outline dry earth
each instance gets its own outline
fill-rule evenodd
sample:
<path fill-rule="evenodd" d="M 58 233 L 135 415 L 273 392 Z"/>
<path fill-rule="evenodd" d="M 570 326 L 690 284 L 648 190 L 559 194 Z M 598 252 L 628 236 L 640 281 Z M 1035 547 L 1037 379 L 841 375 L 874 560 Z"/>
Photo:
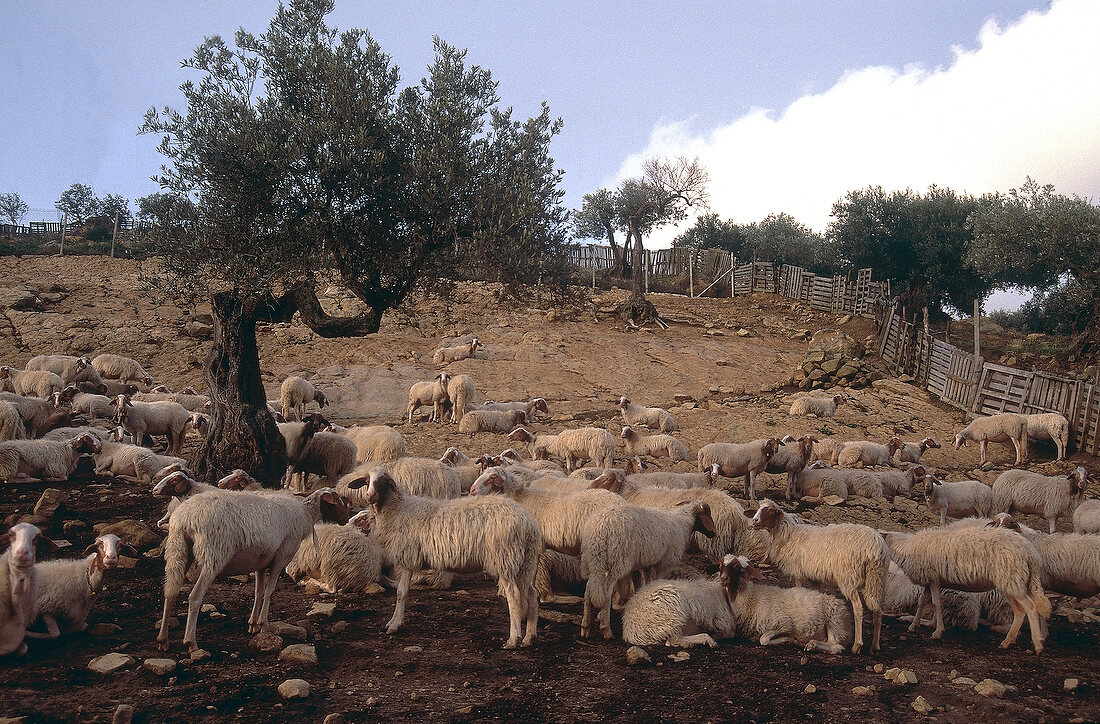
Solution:
<path fill-rule="evenodd" d="M 319 594 L 282 580 L 272 600 L 272 619 L 300 625 L 285 636 L 303 635 L 317 648 L 317 665 L 292 664 L 250 648 L 244 624 L 251 601 L 252 585 L 230 580 L 211 587 L 198 639 L 211 657 L 192 663 L 174 638 L 175 671 L 160 676 L 141 667 L 144 660 L 163 656 L 154 646 L 163 564 L 153 553 L 111 576 L 89 619 L 95 631 L 32 643 L 28 658 L 0 661 L 0 714 L 32 721 L 107 721 L 119 704 L 133 705 L 135 721 L 314 720 L 336 711 L 350 720 L 697 721 L 743 720 L 888 721 L 924 719 L 912 705 L 921 696 L 936 720 L 1093 721 L 1100 719 L 1096 671 L 1098 637 L 1097 600 L 1057 599 L 1047 650 L 1038 658 L 1020 645 L 1002 652 L 997 634 L 950 632 L 939 642 L 888 619 L 881 653 L 861 656 L 808 655 L 791 646 L 761 648 L 736 639 L 676 661 L 673 650 L 653 649 L 651 666 L 627 667 L 623 643 L 578 639 L 579 608 L 544 606 L 538 645 L 528 651 L 501 652 L 508 616 L 492 582 L 482 576 L 462 576 L 449 591 L 414 591 L 404 629 L 392 637 L 381 632 L 393 608 L 392 592 L 372 596 Z M 408 384 L 432 376 L 431 351 L 464 335 L 475 334 L 487 345 L 477 358 L 448 366 L 476 378 L 480 397 L 502 400 L 546 396 L 553 414 L 540 432 L 587 424 L 620 429 L 614 402 L 620 394 L 673 411 L 691 451 L 709 442 L 811 432 L 851 439 L 954 437 L 962 414 L 901 383 L 850 392 L 853 402 L 828 421 L 788 417 L 789 390 L 772 391 L 800 361 L 806 349 L 797 332 L 835 326 L 838 319 L 765 294 L 725 301 L 654 294 L 656 306 L 675 321 L 669 330 L 630 331 L 613 322 L 594 322 L 586 306 L 555 313 L 503 301 L 493 285 L 460 284 L 448 299 L 419 299 L 388 315 L 381 333 L 364 339 L 322 340 L 300 324 L 262 326 L 259 345 L 269 395 L 287 374 L 302 374 L 325 388 L 333 404 L 325 414 L 336 423 L 394 423 L 414 454 L 437 456 L 450 444 L 472 453 L 496 452 L 507 445 L 501 435 L 460 435 L 451 428 L 424 422 L 402 423 Z M 182 334 L 193 312 L 157 302 L 140 284 L 138 263 L 100 258 L 0 258 L 0 362 L 20 366 L 34 354 L 120 352 L 140 359 L 158 380 L 177 386 L 202 384 L 201 366 L 208 342 Z M 93 540 L 95 524 L 135 519 L 153 527 L 163 506 L 131 481 L 82 478 L 63 486 L 69 499 L 42 527 L 77 552 Z M 901 498 L 795 508 L 814 522 L 850 521 L 897 529 L 926 527 L 936 522 L 921 503 Z M 1005 449 L 992 445 L 993 470 L 976 470 L 976 448 L 930 450 L 924 460 L 951 480 L 975 476 L 990 482 L 1013 461 Z M 45 485 L 31 483 L 0 488 L 0 519 L 29 514 Z M 106 677 L 86 669 L 92 658 L 114 651 L 134 657 L 134 664 Z M 275 690 L 287 678 L 305 678 L 313 689 L 306 699 L 284 701 Z M 980 695 L 954 678 L 995 679 L 1010 687 L 1002 697 Z M 916 685 L 888 682 L 874 667 L 912 669 Z M 856 318 L 842 328 L 858 340 L 873 332 L 870 322 Z M 316 602 L 336 604 L 333 615 L 309 614 Z M 1033 466 L 1053 475 L 1071 464 L 1047 462 Z M 784 481 L 768 475 L 765 492 L 777 495 Z M 351 304 L 334 292 L 325 302 L 333 310 Z M 1095 458 L 1073 459 L 1095 471 Z M 1073 691 L 1062 690 L 1070 677 L 1080 681 Z"/>

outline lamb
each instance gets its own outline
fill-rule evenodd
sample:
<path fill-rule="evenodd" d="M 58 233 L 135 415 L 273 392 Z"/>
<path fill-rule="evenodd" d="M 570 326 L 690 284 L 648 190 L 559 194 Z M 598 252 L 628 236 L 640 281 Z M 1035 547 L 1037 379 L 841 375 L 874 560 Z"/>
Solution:
<path fill-rule="evenodd" d="M 694 473 L 681 473 L 666 471 L 648 472 L 641 472 L 640 460 L 635 458 L 628 461 L 624 469 L 626 480 L 640 487 L 651 486 L 667 488 L 713 488 L 717 484 L 720 474 L 720 466 L 716 463 L 712 464 L 706 471 Z"/>
<path fill-rule="evenodd" d="M 42 370 L 33 370 L 27 371 L 15 370 L 8 366 L 0 366 L 0 383 L 6 391 L 10 391 L 20 395 L 45 399 L 52 398 L 53 394 L 62 390 L 65 385 L 59 376 L 51 372 Z"/>
<path fill-rule="evenodd" d="M 114 354 L 100 354 L 91 360 L 91 365 L 101 378 L 118 380 L 125 383 L 139 383 L 148 387 L 153 386 L 153 379 L 138 362 L 131 358 Z"/>
<path fill-rule="evenodd" d="M 941 526 L 945 526 L 947 516 L 957 517 L 972 516 L 987 517 L 992 514 L 993 504 L 993 492 L 990 486 L 979 480 L 969 480 L 947 483 L 937 480 L 933 475 L 925 475 L 925 502 L 932 513 L 939 513 Z"/>
<path fill-rule="evenodd" d="M 713 443 L 703 446 L 698 453 L 698 467 L 701 472 L 717 462 L 722 475 L 728 477 L 745 476 L 745 496 L 751 500 L 756 500 L 755 491 L 755 480 L 757 475 L 765 470 L 770 459 L 783 444 L 778 438 L 765 438 L 746 443 Z"/>
<path fill-rule="evenodd" d="M 101 445 L 101 451 L 95 456 L 97 476 L 108 472 L 115 476 L 123 475 L 134 478 L 140 483 L 151 483 L 155 475 L 166 467 L 174 464 L 185 465 L 186 461 L 179 457 L 158 455 L 145 447 L 115 442 L 106 442 Z"/>
<path fill-rule="evenodd" d="M 81 434 L 67 441 L 35 440 L 16 440 L 0 443 L 0 480 L 9 482 L 20 476 L 33 477 L 45 482 L 65 482 L 76 468 L 80 456 L 84 453 L 98 453 L 102 447 L 99 439 L 90 434 Z"/>
<path fill-rule="evenodd" d="M 182 448 L 191 413 L 180 404 L 172 402 L 133 402 L 123 394 L 116 398 L 115 406 L 116 410 L 115 419 L 134 440 L 140 442 L 146 434 L 167 437 L 167 454 L 178 456 Z"/>
<path fill-rule="evenodd" d="M 837 407 L 845 402 L 845 398 L 839 394 L 829 398 L 803 397 L 796 400 L 792 403 L 789 413 L 791 415 L 814 415 L 818 417 L 834 417 Z"/>
<path fill-rule="evenodd" d="M 56 560 L 37 563 L 35 567 L 37 586 L 35 601 L 35 614 L 45 625 L 47 633 L 27 632 L 29 638 L 58 638 L 62 632 L 69 633 L 85 630 L 94 595 L 102 589 L 106 570 L 113 569 L 118 565 L 120 551 L 136 559 L 138 553 L 131 546 L 121 543 L 117 535 L 111 534 L 100 535 L 84 552 L 85 557 L 71 560 Z"/>
<path fill-rule="evenodd" d="M 1012 444 L 1016 452 L 1016 465 L 1020 465 L 1027 456 L 1028 446 L 1028 421 L 1026 416 L 1013 413 L 1004 413 L 985 417 L 980 417 L 974 420 L 956 435 L 954 446 L 956 450 L 960 449 L 966 440 L 977 442 L 980 448 L 980 464 L 984 465 L 987 461 L 987 446 L 989 442 Z"/>
<path fill-rule="evenodd" d="M 93 366 L 90 358 L 65 355 L 39 355 L 28 361 L 25 367 L 26 370 L 43 370 L 52 372 L 60 377 L 65 385 L 87 382 L 97 386 L 104 384 L 103 380 Z"/>
<path fill-rule="evenodd" d="M 27 627 L 32 623 L 37 592 L 36 556 L 39 546 L 45 551 L 54 551 L 58 547 L 34 525 L 27 523 L 18 523 L 10 528 L 7 534 L 9 547 L 0 557 L 0 655 L 12 654 L 23 655 L 28 650 L 24 640 Z"/>
<path fill-rule="evenodd" d="M 926 437 L 918 442 L 904 442 L 898 453 L 898 461 L 902 463 L 910 462 L 913 463 L 919 463 L 922 455 L 928 448 L 938 449 L 942 447 L 933 437 Z"/>
<path fill-rule="evenodd" d="M 1052 440 L 1057 448 L 1056 460 L 1061 460 L 1065 458 L 1069 440 L 1070 428 L 1069 420 L 1064 416 L 1058 413 L 1027 414 L 1027 436 L 1029 440 Z"/>
<path fill-rule="evenodd" d="M 839 467 L 870 466 L 882 466 L 893 467 L 893 453 L 903 447 L 903 443 L 900 438 L 894 437 L 885 445 L 868 441 L 858 441 L 844 443 L 836 455 L 836 462 Z"/>
<path fill-rule="evenodd" d="M 556 435 L 541 435 L 536 438 L 523 427 L 519 427 L 507 436 L 511 440 L 517 440 L 530 443 L 532 457 L 537 458 L 551 457 L 565 461 L 567 471 L 573 471 L 579 461 L 590 461 L 598 467 L 612 468 L 617 447 L 613 434 L 604 429 L 592 427 L 578 428 L 566 430 Z"/>
<path fill-rule="evenodd" d="M 468 375 L 461 374 L 449 377 L 446 383 L 446 401 L 451 407 L 451 423 L 461 423 L 464 415 L 471 406 L 476 395 L 474 380 Z"/>
<path fill-rule="evenodd" d="M 313 533 L 315 523 L 324 519 L 346 524 L 349 516 L 345 502 L 330 488 L 322 488 L 305 499 L 279 491 L 245 492 L 211 491 L 185 499 L 171 515 L 168 536 L 164 545 L 165 571 L 165 598 L 157 645 L 162 650 L 168 649 L 168 623 L 191 560 L 196 563 L 198 574 L 188 598 L 188 613 L 184 641 L 191 652 L 197 649 L 196 632 L 198 615 L 206 592 L 215 577 L 256 573 L 255 602 L 249 621 L 249 633 L 267 629 L 271 594 L 281 573 L 297 551 L 302 541 Z"/>
<path fill-rule="evenodd" d="M 912 465 L 904 470 L 873 471 L 873 475 L 881 485 L 884 496 L 891 498 L 899 494 L 911 497 L 914 486 L 923 481 L 927 471 L 922 465 Z"/>
<path fill-rule="evenodd" d="M 414 383 L 410 388 L 406 413 L 408 422 L 412 423 L 412 415 L 421 405 L 433 405 L 433 410 L 429 420 L 442 419 L 443 408 L 447 398 L 447 387 L 450 377 L 446 372 L 440 372 L 438 376 L 431 380 Z"/>
<path fill-rule="evenodd" d="M 382 551 L 368 535 L 371 515 L 367 510 L 354 515 L 345 526 L 326 523 L 314 525 L 315 545 L 302 545 L 286 567 L 286 572 L 293 580 L 301 582 L 316 582 L 326 593 L 349 592 L 363 592 L 376 586 L 381 577 Z"/>
<path fill-rule="evenodd" d="M 802 494 L 797 489 L 798 474 L 805 469 L 811 460 L 817 438 L 810 434 L 806 434 L 801 439 L 788 435 L 782 438 L 783 446 L 772 455 L 767 462 L 764 472 L 775 474 L 786 473 L 788 482 L 786 492 L 787 499 L 791 500 Z"/>
<path fill-rule="evenodd" d="M 631 457 L 639 457 L 643 455 L 649 455 L 653 457 L 667 457 L 672 462 L 686 461 L 688 452 L 686 446 L 680 441 L 670 435 L 664 434 L 641 436 L 628 424 L 622 428 L 621 435 L 626 447 L 627 455 Z"/>
<path fill-rule="evenodd" d="M 708 503 L 700 501 L 689 501 L 670 510 L 660 510 L 634 505 L 626 505 L 603 508 L 592 513 L 585 522 L 581 534 L 581 560 L 582 574 L 587 580 L 581 626 L 581 636 L 587 638 L 590 634 L 593 610 L 598 612 L 599 626 L 606 640 L 612 637 L 610 613 L 613 594 L 618 585 L 635 570 L 652 569 L 659 576 L 661 571 L 678 563 L 693 541 L 692 532 L 697 531 L 709 536 L 715 533 Z"/>
<path fill-rule="evenodd" d="M 60 409 L 66 407 L 75 413 L 84 414 L 94 418 L 113 419 L 115 411 L 115 404 L 113 399 L 104 395 L 80 392 L 76 386 L 69 386 L 53 395 L 53 403 L 55 408 Z"/>
<path fill-rule="evenodd" d="M 356 426 L 346 429 L 341 433 L 355 444 L 357 452 L 355 460 L 357 464 L 367 461 L 388 462 L 404 456 L 407 452 L 404 439 L 400 432 L 384 425 L 375 425 L 362 427 Z"/>
<path fill-rule="evenodd" d="M 714 636 L 724 639 L 733 636 L 736 628 L 730 601 L 736 590 L 731 591 L 721 582 L 711 579 L 697 580 L 658 580 L 647 584 L 637 591 L 626 604 L 622 618 L 622 636 L 625 643 L 638 646 L 657 645 L 688 647 L 698 645 L 717 646 Z"/>
<path fill-rule="evenodd" d="M 983 592 L 994 588 L 1010 600 L 1014 610 L 1014 621 L 1000 648 L 1008 648 L 1016 639 L 1026 612 L 1029 622 L 1034 650 L 1038 654 L 1043 648 L 1039 617 L 1050 618 L 1051 606 L 1044 592 L 1041 580 L 1042 566 L 1037 552 L 1023 537 L 1009 530 L 983 525 L 977 526 L 924 529 L 914 534 L 890 532 L 885 534 L 891 556 L 912 582 L 931 591 L 936 625 L 932 638 L 942 638 L 944 627 L 940 589 L 944 587 L 973 592 Z M 915 630 L 919 622 L 925 594 L 922 590 L 910 631 Z"/>
<path fill-rule="evenodd" d="M 885 615 L 897 616 L 904 620 L 914 618 L 911 614 L 921 599 L 924 589 L 914 584 L 896 564 L 891 562 L 888 573 L 883 609 Z M 945 626 L 970 631 L 976 631 L 980 620 L 982 606 L 979 594 L 943 588 L 941 595 Z M 929 613 L 934 614 L 925 606 L 918 614 L 920 623 L 930 625 L 934 624 L 925 619 Z"/>
<path fill-rule="evenodd" d="M 707 503 L 713 528 L 710 535 L 696 531 L 693 535 L 695 547 L 715 563 L 720 563 L 726 554 L 742 554 L 746 550 L 747 525 L 744 508 L 724 491 L 710 488 L 674 489 L 638 486 L 629 477 L 624 481 L 620 475 L 610 472 L 601 476 L 590 485 L 595 488 L 602 488 L 619 494 L 631 504 L 667 510 L 692 501 L 702 501 Z"/>
<path fill-rule="evenodd" d="M 864 605 L 872 612 L 874 629 L 871 650 L 876 652 L 880 646 L 882 607 L 889 557 L 889 551 L 881 535 L 866 526 L 855 524 L 834 524 L 821 527 L 795 524 L 772 500 L 765 499 L 752 517 L 752 529 L 768 531 L 772 535 L 767 557 L 773 564 L 800 585 L 805 580 L 836 585 L 852 606 L 855 634 L 852 652 L 859 653 L 863 646 L 862 617 Z"/>
<path fill-rule="evenodd" d="M 569 594 L 569 590 L 582 591 L 585 582 L 581 572 L 579 557 L 565 554 L 552 550 L 544 550 L 540 555 L 534 583 L 540 602 L 564 605 L 569 605 L 583 602 L 583 597 Z"/>
<path fill-rule="evenodd" d="M 432 360 L 434 364 L 446 364 L 452 362 L 474 357 L 478 347 L 484 345 L 475 337 L 468 342 L 458 346 L 441 348 L 437 349 L 433 354 Z"/>
<path fill-rule="evenodd" d="M 1078 505 L 1073 514 L 1073 525 L 1075 533 L 1100 533 L 1100 501 L 1096 500 L 1090 500 L 1082 502 Z"/>
<path fill-rule="evenodd" d="M 25 439 L 27 434 L 22 419 L 19 414 L 19 410 L 14 403 L 4 401 L 0 401 L 0 442 L 5 442 L 11 440 Z"/>
<path fill-rule="evenodd" d="M 395 612 L 387 625 L 386 633 L 394 633 L 402 626 L 412 573 L 426 567 L 459 572 L 485 571 L 498 579 L 498 589 L 507 600 L 510 618 L 510 634 L 503 648 L 509 649 L 529 645 L 537 638 L 538 597 L 533 584 L 542 545 L 539 528 L 530 514 L 517 503 L 502 496 L 475 496 L 445 501 L 403 494 L 385 469 L 374 469 L 368 480 L 360 479 L 352 483 L 353 488 L 367 485 L 367 498 L 375 513 L 372 534 L 399 574 Z M 520 632 L 525 613 L 526 629 Z"/>
<path fill-rule="evenodd" d="M 626 397 L 619 397 L 619 408 L 625 424 L 629 426 L 643 425 L 652 429 L 667 433 L 679 429 L 672 415 L 664 409 L 655 407 L 645 407 L 630 402 Z"/>
<path fill-rule="evenodd" d="M 288 473 L 293 481 L 297 475 L 297 490 L 309 491 L 309 477 L 311 473 L 320 475 L 334 484 L 342 477 L 354 469 L 357 453 L 355 444 L 340 434 L 321 431 L 312 436 L 304 451 L 288 464 Z"/>
<path fill-rule="evenodd" d="M 1045 589 L 1080 599 L 1097 595 L 1100 591 L 1100 538 L 1091 535 L 1073 534 L 1045 534 L 1016 523 L 1009 515 L 999 515 L 991 524 L 1017 531 L 1033 545 L 1038 553 L 1042 566 L 1042 584 Z"/>
<path fill-rule="evenodd" d="M 435 459 L 416 457 L 403 457 L 384 464 L 385 469 L 406 494 L 444 500 L 460 497 L 462 493 L 461 480 L 456 470 L 448 465 Z M 377 462 L 368 462 L 359 466 L 341 478 L 336 489 L 348 498 L 353 505 L 359 507 L 368 504 L 362 493 L 348 486 L 352 481 L 369 477 L 370 471 L 382 467 Z"/>
<path fill-rule="evenodd" d="M 471 459 L 455 447 L 448 447 L 439 462 L 454 469 L 459 478 L 462 493 L 468 493 L 479 475 L 484 471 L 480 463 Z"/>
<path fill-rule="evenodd" d="M 478 406 L 478 409 L 503 411 L 520 410 L 524 412 L 528 421 L 534 422 L 536 414 L 539 411 L 549 414 L 549 410 L 546 400 L 540 397 L 536 397 L 526 402 L 502 402 L 488 401 Z"/>
<path fill-rule="evenodd" d="M 297 421 L 303 418 L 306 404 L 316 401 L 320 409 L 328 404 L 327 396 L 308 381 L 299 376 L 289 376 L 282 384 L 280 392 L 282 416 L 289 422 Z"/>
<path fill-rule="evenodd" d="M 28 436 L 32 438 L 36 438 L 55 428 L 72 425 L 72 411 L 56 410 L 49 400 L 25 397 L 12 393 L 0 392 L 0 400 L 13 404 L 17 409 L 22 420 Z"/>
<path fill-rule="evenodd" d="M 996 512 L 1010 513 L 1015 512 L 1040 515 L 1048 521 L 1050 533 L 1055 533 L 1057 518 L 1061 515 L 1073 512 L 1075 506 L 1084 499 L 1089 480 L 1087 471 L 1082 467 L 1077 467 L 1075 471 L 1065 476 L 1045 476 L 1021 469 L 1010 469 L 998 476 L 992 487 L 993 507 Z"/>
<path fill-rule="evenodd" d="M 486 410 L 469 410 L 461 418 L 458 429 L 460 433 L 474 434 L 481 432 L 489 432 L 506 434 L 518 426 L 527 422 L 525 413 L 521 410 L 502 411 Z"/>

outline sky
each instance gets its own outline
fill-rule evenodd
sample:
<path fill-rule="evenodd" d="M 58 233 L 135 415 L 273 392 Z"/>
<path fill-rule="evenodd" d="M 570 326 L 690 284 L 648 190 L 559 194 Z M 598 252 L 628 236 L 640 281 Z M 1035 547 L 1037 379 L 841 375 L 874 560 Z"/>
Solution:
<path fill-rule="evenodd" d="M 499 83 L 499 96 L 521 116 L 534 115 L 544 100 L 565 125 L 551 149 L 564 173 L 565 203 L 575 209 L 585 194 L 639 172 L 642 159 L 655 155 L 698 155 L 711 173 L 711 210 L 744 224 L 783 211 L 820 232 L 826 229 L 832 204 L 851 190 L 873 186 L 924 191 L 931 183 L 974 194 L 1018 188 L 1029 176 L 1064 193 L 1096 198 L 1100 184 L 1100 42 L 1100 3 L 1093 0 L 945 0 L 653 2 L 510 2 L 337 0 L 330 26 L 367 28 L 401 69 L 404 83 L 417 82 L 432 59 L 432 35 L 468 51 L 468 62 L 489 68 Z M 32 207 L 28 220 L 57 219 L 52 203 L 74 182 L 90 184 L 97 195 L 120 194 L 132 200 L 158 190 L 151 178 L 162 164 L 156 137 L 135 135 L 147 108 L 181 105 L 180 82 L 195 77 L 179 65 L 208 34 L 230 38 L 237 28 L 263 33 L 277 3 L 252 1 L 0 0 L 0 192 L 16 192 Z M 667 245 L 675 231 L 654 237 L 652 246 Z"/>

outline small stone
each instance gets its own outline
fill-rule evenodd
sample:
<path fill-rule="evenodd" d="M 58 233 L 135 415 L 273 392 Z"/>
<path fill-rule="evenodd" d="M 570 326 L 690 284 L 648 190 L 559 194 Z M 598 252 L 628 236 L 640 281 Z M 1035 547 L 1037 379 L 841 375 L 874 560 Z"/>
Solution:
<path fill-rule="evenodd" d="M 925 700 L 923 696 L 919 696 L 912 702 L 911 706 L 917 713 L 925 715 L 929 714 L 934 708 Z"/>
<path fill-rule="evenodd" d="M 917 675 L 911 670 L 903 670 L 896 677 L 896 682 L 900 684 L 908 684 L 912 685 L 918 683 Z"/>
<path fill-rule="evenodd" d="M 816 693 L 817 689 L 815 685 L 809 684 L 804 688 L 804 693 L 809 694 Z"/>
<path fill-rule="evenodd" d="M 365 595 L 374 595 L 385 592 L 385 588 L 377 583 L 372 583 L 364 588 L 361 593 Z"/>
<path fill-rule="evenodd" d="M 99 623 L 90 627 L 88 631 L 91 635 L 100 637 L 113 635 L 118 633 L 122 630 L 121 627 L 115 624 L 107 623 Z"/>
<path fill-rule="evenodd" d="M 158 658 L 150 658 L 143 661 L 143 668 L 157 675 L 166 675 L 173 672 L 177 665 L 176 661 L 172 659 Z"/>
<path fill-rule="evenodd" d="M 456 709 L 454 713 L 460 715 L 467 715 L 472 713 L 473 709 L 473 705 L 469 705 Z"/>
<path fill-rule="evenodd" d="M 110 653 L 97 657 L 91 660 L 88 665 L 88 669 L 96 673 L 109 674 L 128 667 L 134 664 L 134 659 L 128 655 L 116 652 L 110 652 Z"/>
<path fill-rule="evenodd" d="M 132 705 L 126 704 L 119 704 L 112 716 L 112 724 L 130 724 L 134 714 L 134 709 Z"/>
<path fill-rule="evenodd" d="M 1063 687 L 1064 691 L 1070 692 L 1075 690 L 1079 684 L 1079 680 L 1076 678 L 1067 678 L 1064 682 Z"/>
<path fill-rule="evenodd" d="M 873 669 L 875 673 L 883 673 L 884 669 L 885 668 L 883 664 L 879 663 L 878 663 L 874 665 Z"/>
<path fill-rule="evenodd" d="M 737 332 L 737 336 L 742 337 L 742 338 L 751 336 L 751 332 L 744 328 L 739 328 Z"/>
<path fill-rule="evenodd" d="M 346 719 L 344 715 L 339 713 L 330 713 L 323 719 L 323 724 L 346 724 Z"/>
<path fill-rule="evenodd" d="M 686 661 L 690 659 L 690 654 L 686 651 L 681 651 L 669 655 L 668 658 L 673 661 L 677 662 L 681 662 Z"/>
<path fill-rule="evenodd" d="M 210 614 L 218 611 L 215 605 L 207 603 L 202 605 L 200 611 L 205 614 Z"/>
<path fill-rule="evenodd" d="M 32 719 L 28 716 L 20 716 L 16 717 L 0 717 L 0 724 L 32 724 Z"/>
<path fill-rule="evenodd" d="M 310 644 L 293 644 L 283 649 L 278 656 L 279 660 L 302 665 L 317 665 L 318 659 L 315 647 Z"/>
<path fill-rule="evenodd" d="M 348 623 L 346 620 L 341 620 L 334 623 L 331 628 L 332 632 L 338 634 L 343 633 L 347 629 Z"/>
<path fill-rule="evenodd" d="M 412 645 L 414 646 L 408 646 L 404 648 L 404 651 L 410 653 L 418 653 L 423 651 L 423 647 Z"/>
<path fill-rule="evenodd" d="M 999 681 L 987 678 L 974 687 L 975 692 L 984 696 L 990 696 L 1003 697 L 1007 689 L 1007 687 Z"/>
<path fill-rule="evenodd" d="M 285 640 L 304 641 L 307 639 L 307 630 L 303 627 L 292 624 L 288 622 L 280 621 L 282 622 L 275 622 L 270 625 L 270 631 L 277 636 L 281 637 Z"/>
<path fill-rule="evenodd" d="M 651 657 L 646 651 L 646 650 L 638 646 L 631 646 L 626 653 L 627 664 L 631 666 L 638 666 L 638 665 L 651 663 Z"/>
<path fill-rule="evenodd" d="M 978 683 L 974 679 L 967 677 L 957 677 L 951 680 L 952 684 L 964 686 L 974 686 Z"/>
<path fill-rule="evenodd" d="M 302 679 L 288 679 L 280 684 L 277 689 L 279 694 L 284 698 L 289 699 L 304 698 L 310 696 L 310 684 L 306 681 Z"/>
<path fill-rule="evenodd" d="M 269 631 L 259 631 L 249 642 L 249 647 L 254 649 L 262 653 L 272 653 L 283 648 L 284 640 L 279 636 Z"/>
<path fill-rule="evenodd" d="M 331 617 L 335 612 L 336 604 L 332 602 L 316 602 L 307 614 L 310 617 L 316 616 Z"/>
<path fill-rule="evenodd" d="M 875 692 L 872 687 L 862 686 L 857 686 L 852 689 L 851 693 L 856 696 L 873 696 Z"/>
<path fill-rule="evenodd" d="M 194 662 L 198 662 L 208 658 L 212 655 L 209 651 L 199 648 L 201 649 L 196 649 L 190 653 L 190 661 Z"/>
<path fill-rule="evenodd" d="M 33 515 L 51 519 L 63 503 L 64 504 L 68 498 L 68 493 L 54 488 L 48 488 L 43 491 L 41 496 L 33 510 Z"/>
<path fill-rule="evenodd" d="M 884 679 L 891 680 L 896 680 L 898 676 L 901 672 L 900 668 L 892 667 L 894 668 L 887 669 L 884 674 Z"/>

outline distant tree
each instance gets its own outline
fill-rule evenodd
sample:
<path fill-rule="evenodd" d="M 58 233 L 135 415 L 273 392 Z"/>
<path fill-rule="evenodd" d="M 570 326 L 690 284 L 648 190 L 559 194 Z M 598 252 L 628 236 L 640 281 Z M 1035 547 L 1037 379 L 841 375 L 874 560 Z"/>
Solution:
<path fill-rule="evenodd" d="M 759 261 L 771 261 L 778 265 L 789 264 L 805 268 L 816 273 L 831 274 L 838 270 L 832 248 L 822 236 L 786 213 L 770 215 L 760 222 L 745 227 L 744 232 L 747 238 L 744 251 L 745 256 L 754 255 Z"/>
<path fill-rule="evenodd" d="M 60 197 L 54 204 L 59 213 L 66 215 L 70 223 L 81 223 L 90 217 L 96 215 L 100 207 L 100 202 L 89 185 L 74 183 Z"/>
<path fill-rule="evenodd" d="M 715 213 L 704 213 L 697 217 L 694 225 L 676 237 L 672 245 L 679 248 L 716 249 L 727 251 L 736 256 L 741 254 L 748 240 L 748 235 L 745 227 L 729 220 L 723 220 Z"/>
<path fill-rule="evenodd" d="M 1048 290 L 1055 289 L 1065 274 L 1079 286 L 1076 296 L 1084 295 L 1091 300 L 1091 314 L 1069 355 L 1093 355 L 1100 351 L 1100 208 L 1082 197 L 1057 194 L 1052 185 L 1041 185 L 1029 178 L 1021 188 L 985 197 L 983 205 L 971 215 L 967 228 L 973 233 L 974 241 L 966 257 L 968 267 L 985 279 L 1002 284 L 1030 286 Z"/>
<path fill-rule="evenodd" d="M 1070 279 L 1064 283 L 1047 290 L 1040 289 L 1019 309 L 1011 312 L 1000 310 L 989 313 L 998 324 L 1028 333 L 1035 332 L 1068 336 L 1079 336 L 1086 328 L 1093 314 L 1094 294 L 1076 279 Z"/>
<path fill-rule="evenodd" d="M 631 246 L 632 238 L 628 235 L 621 246 L 617 240 L 617 233 L 626 233 L 626 226 L 617 213 L 615 196 L 614 192 L 601 188 L 595 192 L 585 195 L 582 200 L 582 208 L 573 214 L 574 232 L 577 237 L 591 239 L 606 239 L 610 245 L 617 267 L 617 273 L 624 278 L 631 278 Z"/>
<path fill-rule="evenodd" d="M 0 219 L 4 219 L 14 225 L 19 225 L 29 211 L 29 207 L 21 198 L 18 193 L 0 193 Z"/>
<path fill-rule="evenodd" d="M 166 226 L 182 219 L 193 219 L 196 215 L 195 204 L 186 196 L 178 193 L 166 192 L 156 192 L 137 199 L 137 217 L 155 224 Z"/>
<path fill-rule="evenodd" d="M 125 221 L 132 217 L 129 205 L 129 200 L 117 194 L 107 194 L 100 202 L 97 211 L 98 214 L 106 216 L 113 220 L 117 213 L 120 222 Z"/>

